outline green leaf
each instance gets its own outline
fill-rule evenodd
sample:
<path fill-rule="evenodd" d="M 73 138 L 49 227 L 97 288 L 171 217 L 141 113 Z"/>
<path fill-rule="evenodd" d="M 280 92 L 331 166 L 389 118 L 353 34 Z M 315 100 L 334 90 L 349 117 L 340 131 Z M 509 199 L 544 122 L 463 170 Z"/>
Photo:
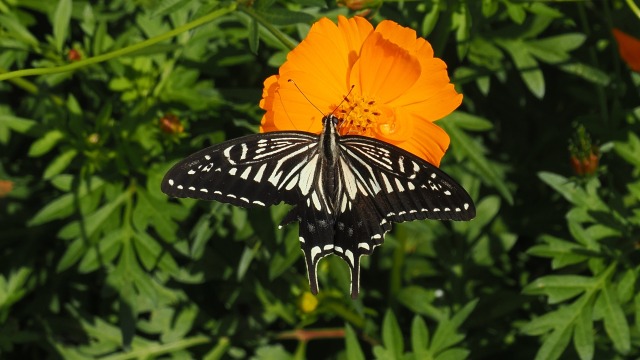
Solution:
<path fill-rule="evenodd" d="M 97 270 L 106 263 L 113 261 L 120 251 L 122 243 L 123 234 L 123 230 L 119 229 L 108 234 L 103 238 L 98 241 L 96 245 L 89 248 L 87 250 L 78 266 L 78 273 L 89 273 Z"/>
<path fill-rule="evenodd" d="M 74 149 L 68 149 L 54 159 L 44 171 L 43 178 L 48 180 L 64 171 L 70 164 L 76 156 L 78 152 Z"/>
<path fill-rule="evenodd" d="M 597 279 L 585 276 L 571 275 L 549 275 L 537 279 L 523 289 L 523 293 L 533 295 L 545 295 L 549 297 L 548 301 L 552 304 L 561 302 L 576 296 L 583 292 L 584 292 L 593 288 L 597 285 Z"/>
<path fill-rule="evenodd" d="M 422 22 L 421 31 L 423 37 L 427 37 L 432 32 L 436 25 L 438 21 L 440 12 L 440 2 L 432 2 L 432 7 L 430 11 L 425 15 Z"/>
<path fill-rule="evenodd" d="M 611 284 L 604 285 L 604 287 L 600 295 L 603 308 L 601 309 L 603 314 L 604 326 L 607 334 L 612 341 L 617 351 L 625 353 L 631 350 L 630 338 L 630 330 L 625 315 L 616 295 L 615 291 L 613 291 Z"/>
<path fill-rule="evenodd" d="M 0 125 L 8 128 L 14 131 L 19 133 L 26 134 L 37 128 L 39 124 L 35 121 L 30 119 L 23 118 L 10 115 L 0 115 Z M 2 16 L 0 14 L 0 19 Z"/>
<path fill-rule="evenodd" d="M 301 23 L 305 23 L 310 24 L 315 20 L 315 17 L 309 14 L 302 12 L 294 11 L 282 8 L 275 7 L 271 7 L 258 12 L 266 19 L 264 20 L 274 25 L 280 26 L 293 25 Z"/>
<path fill-rule="evenodd" d="M 534 56 L 542 61 L 552 64 L 555 64 L 567 61 L 571 58 L 568 52 L 574 50 L 582 45 L 586 39 L 585 34 L 575 33 L 569 33 L 537 40 L 531 40 L 526 43 L 529 52 Z"/>
<path fill-rule="evenodd" d="M 151 12 L 150 18 L 153 18 L 170 14 L 179 10 L 189 4 L 192 0 L 162 0 L 157 2 L 153 8 Z"/>
<path fill-rule="evenodd" d="M 60 273 L 61 272 L 69 268 L 79 261 L 86 252 L 85 242 L 82 238 L 77 238 L 68 246 L 65 252 L 59 261 L 56 267 L 56 272 Z"/>
<path fill-rule="evenodd" d="M 399 359 L 402 357 L 404 349 L 404 345 L 402 333 L 399 326 L 395 316 L 391 310 L 387 310 L 383 321 L 382 332 L 382 338 L 384 346 L 388 352 L 394 356 L 394 358 Z"/>
<path fill-rule="evenodd" d="M 513 198 L 502 177 L 488 161 L 484 155 L 485 151 L 476 141 L 470 137 L 463 131 L 453 124 L 449 124 L 446 122 L 438 122 L 439 126 L 443 127 L 450 137 L 452 145 L 459 151 L 461 151 L 475 166 L 481 177 L 495 187 L 498 191 L 509 204 L 513 204 Z"/>
<path fill-rule="evenodd" d="M 165 200 L 159 200 L 151 195 L 145 190 L 139 189 L 137 192 L 135 211 L 133 215 L 133 220 L 138 230 L 145 231 L 150 224 L 163 239 L 169 242 L 174 242 L 178 226 L 172 218 L 172 214 L 180 216 L 186 209 L 175 204 L 169 203 Z"/>
<path fill-rule="evenodd" d="M 640 168 L 640 139 L 637 135 L 632 132 L 628 132 L 628 140 L 625 142 L 615 142 L 614 148 L 617 153 L 625 160 L 636 167 L 636 168 Z"/>
<path fill-rule="evenodd" d="M 30 157 L 38 157 L 43 155 L 49 152 L 53 147 L 57 145 L 60 140 L 64 139 L 65 135 L 62 131 L 58 130 L 53 130 L 48 132 L 43 136 L 32 144 L 29 150 L 28 155 Z"/>
<path fill-rule="evenodd" d="M 636 270 L 632 269 L 628 269 L 621 278 L 618 283 L 617 289 L 617 296 L 621 303 L 626 303 L 632 300 L 632 298 L 635 292 L 635 286 L 637 279 Z"/>
<path fill-rule="evenodd" d="M 504 2 L 503 2 L 506 6 L 508 15 L 512 20 L 515 23 L 520 25 L 524 22 L 526 17 L 526 13 L 522 4 L 515 4 L 508 0 Z"/>
<path fill-rule="evenodd" d="M 536 256 L 552 258 L 552 269 L 558 269 L 585 261 L 590 258 L 584 254 L 586 249 L 581 245 L 551 236 L 547 235 L 543 235 L 540 240 L 547 244 L 533 246 L 527 250 L 527 253 Z"/>
<path fill-rule="evenodd" d="M 256 19 L 252 18 L 249 23 L 249 29 L 248 27 L 249 36 L 248 34 L 249 46 L 250 50 L 253 54 L 257 54 L 258 53 L 259 43 L 259 25 Z"/>
<path fill-rule="evenodd" d="M 345 344 L 346 356 L 347 360 L 365 360 L 364 354 L 360 346 L 357 336 L 352 328 L 349 324 L 345 324 Z"/>
<path fill-rule="evenodd" d="M 415 315 L 412 322 L 411 333 L 412 350 L 414 355 L 416 359 L 421 359 L 425 360 L 432 359 L 432 356 L 428 349 L 429 341 L 429 332 L 427 327 L 423 319 L 419 315 Z"/>
<path fill-rule="evenodd" d="M 471 131 L 487 131 L 493 129 L 493 124 L 488 120 L 484 118 L 477 116 L 458 110 L 441 120 L 446 122 L 455 124 L 458 128 Z"/>
<path fill-rule="evenodd" d="M 137 256 L 144 268 L 148 271 L 153 271 L 156 267 L 164 271 L 169 274 L 174 274 L 179 271 L 179 267 L 171 255 L 171 254 L 164 250 L 157 240 L 144 232 L 136 232 L 133 237 Z"/>
<path fill-rule="evenodd" d="M 82 203 L 86 196 L 102 188 L 105 182 L 98 178 L 92 178 L 88 186 L 84 181 L 80 186 L 76 193 L 66 194 L 56 199 L 51 201 L 36 213 L 32 219 L 28 221 L 28 226 L 35 226 L 58 219 L 61 219 L 70 216 L 76 209 L 73 202 L 77 199 L 78 203 Z"/>
<path fill-rule="evenodd" d="M 397 299 L 399 303 L 405 306 L 413 312 L 419 314 L 425 315 L 435 319 L 443 319 L 444 316 L 440 310 L 431 303 L 435 300 L 434 292 L 418 286 L 408 286 L 401 289 L 397 295 Z"/>
<path fill-rule="evenodd" d="M 597 68 L 589 65 L 577 62 L 572 62 L 565 64 L 560 64 L 559 68 L 567 73 L 572 74 L 590 82 L 597 85 L 603 86 L 608 86 L 611 82 L 611 78 L 608 74 Z"/>
<path fill-rule="evenodd" d="M 593 310 L 592 305 L 589 304 L 583 308 L 578 317 L 575 325 L 573 338 L 576 351 L 579 355 L 581 360 L 593 359 L 595 347 L 593 321 Z"/>
<path fill-rule="evenodd" d="M 70 24 L 71 15 L 72 7 L 72 0 L 59 0 L 58 5 L 56 9 L 54 14 L 53 25 L 53 33 L 55 41 L 56 48 L 58 52 L 62 52 L 63 47 L 67 37 Z"/>
<path fill-rule="evenodd" d="M 0 14 L 0 23 L 4 28 L 8 30 L 9 34 L 10 34 L 17 39 L 28 44 L 33 47 L 38 47 L 38 42 L 37 38 L 33 36 L 29 30 L 15 18 L 2 14 Z"/>
<path fill-rule="evenodd" d="M 91 237 L 105 222 L 114 211 L 121 206 L 124 201 L 130 196 L 128 192 L 124 192 L 115 199 L 107 203 L 91 214 L 85 217 L 83 221 L 84 223 L 82 226 L 76 221 L 69 223 L 59 231 L 58 236 L 63 239 L 70 239 L 81 236 Z"/>
<path fill-rule="evenodd" d="M 461 309 L 449 320 L 444 320 L 440 322 L 434 334 L 430 348 L 431 353 L 436 355 L 457 344 L 464 339 L 464 335 L 459 334 L 459 328 L 475 308 L 478 302 L 478 298 L 468 303 Z"/>
<path fill-rule="evenodd" d="M 453 348 L 444 351 L 437 356 L 436 355 L 435 360 L 464 360 L 469 358 L 470 351 L 466 349 L 458 348 Z"/>
<path fill-rule="evenodd" d="M 512 40 L 505 40 L 500 42 L 500 43 L 510 55 L 516 67 L 520 72 L 521 77 L 527 87 L 537 98 L 542 99 L 545 93 L 545 83 L 543 75 L 535 58 L 530 53 L 526 43 L 521 40 L 516 41 Z"/>
<path fill-rule="evenodd" d="M 548 336 L 545 339 L 542 345 L 535 356 L 535 360 L 557 360 L 563 353 L 571 340 L 572 330 L 572 326 L 564 326 L 556 329 Z"/>

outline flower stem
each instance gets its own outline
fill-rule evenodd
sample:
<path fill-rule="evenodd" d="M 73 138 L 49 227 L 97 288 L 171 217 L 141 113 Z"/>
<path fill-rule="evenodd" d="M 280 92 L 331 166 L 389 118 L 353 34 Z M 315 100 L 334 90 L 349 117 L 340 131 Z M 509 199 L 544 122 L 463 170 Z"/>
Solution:
<path fill-rule="evenodd" d="M 295 48 L 296 44 L 293 43 L 288 39 L 276 28 L 267 21 L 259 14 L 249 7 L 243 6 L 238 9 L 257 21 L 258 23 L 264 27 L 285 46 L 290 50 L 292 50 Z"/>
<path fill-rule="evenodd" d="M 237 5 L 234 2 L 229 5 L 219 9 L 179 27 L 165 33 L 136 44 L 120 49 L 114 51 L 61 66 L 44 68 L 24 69 L 2 74 L 0 74 L 0 81 L 27 76 L 54 74 L 73 70 L 106 61 L 138 51 L 152 45 L 163 41 L 209 22 L 235 10 Z"/>
<path fill-rule="evenodd" d="M 390 273 L 389 300 L 390 304 L 394 304 L 402 285 L 402 270 L 404 263 L 406 243 L 406 233 L 400 225 L 396 231 L 397 246 L 394 250 L 392 267 Z"/>
<path fill-rule="evenodd" d="M 626 2 L 629 7 L 640 20 L 640 7 L 632 0 L 626 0 Z"/>

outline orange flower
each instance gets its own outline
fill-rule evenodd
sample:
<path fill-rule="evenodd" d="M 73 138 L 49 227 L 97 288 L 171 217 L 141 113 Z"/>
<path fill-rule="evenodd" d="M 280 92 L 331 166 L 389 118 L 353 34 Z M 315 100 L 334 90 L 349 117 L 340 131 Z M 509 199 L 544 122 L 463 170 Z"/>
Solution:
<path fill-rule="evenodd" d="M 621 57 L 625 62 L 633 71 L 640 72 L 640 40 L 625 33 L 616 28 L 615 27 L 612 31 L 615 38 L 618 44 L 619 53 Z"/>
<path fill-rule="evenodd" d="M 6 197 L 13 189 L 15 184 L 11 181 L 7 180 L 0 180 L 0 198 Z"/>
<path fill-rule="evenodd" d="M 416 37 L 415 31 L 388 20 L 380 23 L 375 30 L 366 19 L 359 17 L 349 19 L 339 17 L 337 26 L 327 18 L 323 18 L 313 25 L 306 39 L 288 54 L 287 60 L 281 67 L 278 74 L 265 79 L 261 106 L 267 112 L 263 117 L 260 130 L 264 132 L 280 130 L 299 130 L 321 133 L 323 114 L 333 113 L 340 119 L 339 130 L 342 135 L 351 134 L 370 136 L 395 145 L 415 154 L 438 167 L 449 144 L 449 136 L 433 122 L 447 115 L 460 105 L 462 97 L 449 82 L 445 62 L 433 56 L 433 49 L 426 40 Z M 289 79 L 293 79 L 309 100 L 307 100 Z"/>

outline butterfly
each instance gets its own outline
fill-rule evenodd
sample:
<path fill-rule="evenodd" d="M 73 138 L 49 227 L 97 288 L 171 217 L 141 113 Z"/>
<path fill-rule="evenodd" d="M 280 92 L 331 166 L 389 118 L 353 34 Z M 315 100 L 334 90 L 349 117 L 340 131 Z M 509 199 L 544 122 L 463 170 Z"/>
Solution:
<path fill-rule="evenodd" d="M 452 220 L 469 220 L 475 217 L 475 205 L 465 189 L 445 173 L 426 161 L 394 145 L 371 138 L 357 135 L 339 135 L 337 127 L 340 119 L 332 114 L 323 117 L 323 129 L 320 135 L 301 131 L 270 132 L 245 136 L 220 143 L 195 153 L 180 161 L 167 172 L 161 184 L 162 192 L 173 197 L 212 200 L 243 207 L 269 206 L 283 202 L 294 206 L 281 222 L 280 227 L 299 221 L 299 241 L 304 254 L 311 292 L 318 294 L 317 267 L 319 260 L 328 255 L 335 254 L 347 262 L 351 272 L 351 296 L 356 299 L 359 293 L 360 259 L 361 255 L 371 255 L 376 247 L 382 244 L 385 235 L 392 227 L 392 223 L 423 219 Z"/>

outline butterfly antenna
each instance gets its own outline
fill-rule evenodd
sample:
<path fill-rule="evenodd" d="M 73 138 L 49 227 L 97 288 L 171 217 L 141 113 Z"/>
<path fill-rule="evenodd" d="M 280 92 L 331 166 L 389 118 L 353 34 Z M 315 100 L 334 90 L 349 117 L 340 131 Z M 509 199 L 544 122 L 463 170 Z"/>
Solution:
<path fill-rule="evenodd" d="M 351 87 L 348 92 L 343 98 L 342 100 L 336 107 L 333 111 L 332 113 L 335 117 L 335 110 L 336 112 L 345 101 L 348 101 L 348 97 L 352 91 L 354 89 L 355 85 L 351 85 Z M 346 125 L 344 125 L 344 121 L 341 121 L 339 125 L 339 128 L 341 128 Z M 352 106 L 349 111 L 349 112 L 345 113 L 348 115 L 353 109 Z M 343 120 L 342 118 L 339 119 Z"/>
<path fill-rule="evenodd" d="M 335 111 L 346 101 L 347 101 L 348 97 L 352 91 L 354 89 L 355 85 L 351 85 L 351 87 L 348 92 L 343 98 L 342 100 L 336 107 L 332 113 L 334 115 Z"/>
<path fill-rule="evenodd" d="M 324 113 L 312 102 L 309 99 L 299 87 L 295 82 L 293 79 L 288 79 L 288 82 L 293 83 L 293 84 L 307 101 L 315 108 L 324 116 Z"/>

